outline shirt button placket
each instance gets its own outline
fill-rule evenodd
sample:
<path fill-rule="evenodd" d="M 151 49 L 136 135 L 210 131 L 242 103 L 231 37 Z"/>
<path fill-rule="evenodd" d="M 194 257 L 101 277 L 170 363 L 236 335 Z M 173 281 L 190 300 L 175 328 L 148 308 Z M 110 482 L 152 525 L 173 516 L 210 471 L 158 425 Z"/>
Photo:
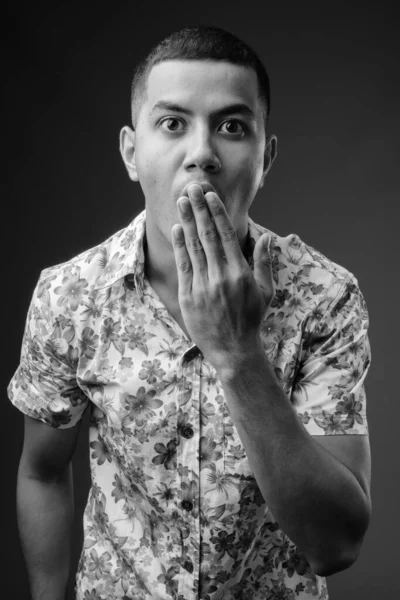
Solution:
<path fill-rule="evenodd" d="M 202 358 L 200 354 L 194 358 L 189 354 L 184 357 L 182 371 L 184 376 L 190 380 L 191 386 L 191 398 L 181 409 L 188 414 L 188 422 L 180 430 L 181 438 L 178 448 L 178 460 L 183 468 L 187 467 L 189 472 L 189 484 L 195 480 L 197 491 L 199 487 L 200 467 L 198 457 L 200 422 L 200 412 L 199 408 L 200 396 L 200 374 Z M 199 510 L 194 511 L 195 506 L 200 502 L 198 497 L 190 499 L 184 496 L 180 506 L 183 518 L 190 528 L 190 535 L 182 541 L 187 547 L 187 552 L 183 555 L 181 564 L 182 568 L 178 592 L 187 600 L 196 600 L 197 594 L 194 590 L 194 581 L 199 579 L 200 566 L 195 559 L 195 547 L 190 543 L 190 539 L 196 539 L 198 549 L 200 545 L 200 531 Z M 179 478 L 179 484 L 182 485 L 182 478 Z"/>

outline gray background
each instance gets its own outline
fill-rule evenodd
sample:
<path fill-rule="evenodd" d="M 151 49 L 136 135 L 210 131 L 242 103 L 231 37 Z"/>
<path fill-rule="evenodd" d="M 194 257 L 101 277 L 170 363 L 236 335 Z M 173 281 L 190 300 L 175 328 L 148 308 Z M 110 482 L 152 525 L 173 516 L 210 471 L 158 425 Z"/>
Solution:
<path fill-rule="evenodd" d="M 146 4 L 140 9 L 134 3 L 84 4 L 69 3 L 50 7 L 12 3 L 8 6 L 3 77 L 5 104 L 3 138 L 8 184 L 3 199 L 3 290 L 5 338 L 3 348 L 3 468 L 5 472 L 3 495 L 6 536 L 3 561 L 2 588 L 9 598 L 29 598 L 15 519 L 15 488 L 17 468 L 23 440 L 23 418 L 6 397 L 5 389 L 17 366 L 28 305 L 41 269 L 63 261 L 101 242 L 126 225 L 145 207 L 141 187 L 129 180 L 118 151 L 119 128 L 130 122 L 130 83 L 134 65 L 162 38 L 183 26 L 201 24 L 217 25 L 235 34 L 254 48 L 269 71 L 272 87 L 272 108 L 269 132 L 278 136 L 278 157 L 250 211 L 251 218 L 282 236 L 296 232 L 304 241 L 356 274 L 369 308 L 372 364 L 367 380 L 368 417 L 373 459 L 373 518 L 358 561 L 351 568 L 328 579 L 331 600 L 393 599 L 400 590 L 398 567 L 399 450 L 396 433 L 399 416 L 398 387 L 393 376 L 397 368 L 398 305 L 399 285 L 395 265 L 398 209 L 399 115 L 399 83 L 394 12 L 382 3 L 359 9 L 346 3 L 312 5 L 283 3 L 281 8 L 267 2 L 204 2 L 198 3 Z M 74 460 L 76 519 L 69 600 L 73 598 L 73 580 L 82 542 L 82 513 L 87 497 L 89 481 L 86 414 Z"/>

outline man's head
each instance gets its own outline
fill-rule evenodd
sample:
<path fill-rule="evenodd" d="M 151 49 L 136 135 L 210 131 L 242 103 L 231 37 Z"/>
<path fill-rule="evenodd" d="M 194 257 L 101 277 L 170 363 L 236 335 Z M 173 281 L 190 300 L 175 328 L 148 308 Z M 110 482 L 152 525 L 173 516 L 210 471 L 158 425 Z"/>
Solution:
<path fill-rule="evenodd" d="M 257 76 L 259 100 L 261 104 L 266 134 L 270 108 L 270 85 L 268 73 L 255 52 L 248 45 L 232 34 L 218 27 L 198 26 L 183 29 L 173 33 L 153 48 L 147 56 L 135 69 L 131 87 L 131 108 L 133 129 L 136 129 L 139 114 L 147 96 L 147 83 L 149 74 L 155 65 L 168 60 L 222 61 L 237 65 L 241 65 L 254 70 Z"/>
<path fill-rule="evenodd" d="M 176 200 L 186 191 L 189 182 L 210 183 L 223 201 L 237 233 L 246 229 L 248 210 L 276 155 L 276 137 L 266 134 L 270 107 L 269 79 L 264 67 L 253 50 L 232 34 L 215 27 L 198 26 L 175 32 L 159 43 L 136 68 L 132 84 L 131 102 L 133 130 L 126 126 L 121 130 L 120 141 L 121 154 L 131 179 L 140 182 L 146 200 L 147 218 L 157 225 L 158 233 L 170 242 L 172 225 L 179 222 Z"/>

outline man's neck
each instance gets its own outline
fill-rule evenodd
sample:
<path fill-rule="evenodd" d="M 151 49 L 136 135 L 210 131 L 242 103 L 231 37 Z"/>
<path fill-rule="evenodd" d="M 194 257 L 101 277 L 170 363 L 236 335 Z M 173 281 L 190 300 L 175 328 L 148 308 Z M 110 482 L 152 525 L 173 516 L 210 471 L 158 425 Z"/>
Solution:
<path fill-rule="evenodd" d="M 162 288 L 166 290 L 171 297 L 178 297 L 178 277 L 175 259 L 172 246 L 169 248 L 165 246 L 160 248 L 160 243 L 148 243 L 148 233 L 145 231 L 143 242 L 143 248 L 145 260 L 144 265 L 144 274 L 152 287 Z"/>

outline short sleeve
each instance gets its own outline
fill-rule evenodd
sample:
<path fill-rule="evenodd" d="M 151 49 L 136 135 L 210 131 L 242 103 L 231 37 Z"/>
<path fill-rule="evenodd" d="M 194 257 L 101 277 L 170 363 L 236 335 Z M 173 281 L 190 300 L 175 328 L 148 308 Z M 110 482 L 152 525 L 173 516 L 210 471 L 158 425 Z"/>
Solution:
<path fill-rule="evenodd" d="M 19 365 L 8 386 L 8 396 L 13 405 L 28 416 L 42 421 L 55 428 L 66 429 L 74 426 L 82 417 L 89 400 L 77 383 L 76 376 L 79 354 L 79 347 L 73 345 L 76 336 L 73 323 L 68 315 L 64 315 L 58 306 L 52 306 L 52 283 L 56 276 L 44 270 L 40 276 L 32 297 L 27 316 L 23 338 Z"/>
<path fill-rule="evenodd" d="M 319 319 L 314 316 L 319 314 L 317 309 L 304 330 L 301 363 L 292 387 L 291 400 L 308 432 L 312 435 L 355 434 L 368 434 L 366 407 L 365 380 L 371 361 L 371 354 L 368 336 L 369 317 L 365 301 L 354 276 L 350 273 L 337 295 Z"/>

